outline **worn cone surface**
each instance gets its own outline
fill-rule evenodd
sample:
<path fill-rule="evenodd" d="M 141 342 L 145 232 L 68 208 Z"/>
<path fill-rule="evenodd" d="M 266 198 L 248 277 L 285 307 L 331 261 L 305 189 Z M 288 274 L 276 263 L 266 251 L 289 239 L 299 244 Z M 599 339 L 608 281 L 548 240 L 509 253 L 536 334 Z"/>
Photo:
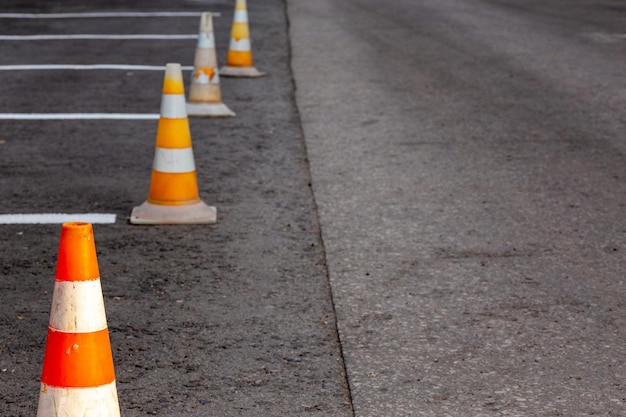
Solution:
<path fill-rule="evenodd" d="M 51 311 L 44 358 L 37 417 L 84 417 L 89 416 L 120 417 L 114 369 L 96 254 L 92 225 L 88 223 L 65 223 L 62 227 Z"/>
<path fill-rule="evenodd" d="M 265 75 L 254 67 L 251 49 L 251 43 L 248 19 L 246 0 L 236 0 L 233 22 L 231 30 L 231 38 L 229 48 L 227 53 L 226 66 L 222 67 L 220 72 L 223 76 L 240 77 L 259 77 Z"/>
<path fill-rule="evenodd" d="M 166 65 L 160 116 L 157 133 L 154 159 L 148 200 L 131 211 L 130 224 L 204 224 L 216 222 L 216 209 L 205 204 L 199 197 L 189 124 L 186 109 L 184 89 L 180 64 L 171 63 Z"/>
<path fill-rule="evenodd" d="M 192 116 L 215 117 L 226 117 L 236 115 L 222 101 L 218 67 L 215 46 L 215 40 L 213 31 L 212 14 L 205 11 L 201 16 L 198 40 L 194 62 L 194 69 L 192 76 L 187 107 L 187 115 Z"/>

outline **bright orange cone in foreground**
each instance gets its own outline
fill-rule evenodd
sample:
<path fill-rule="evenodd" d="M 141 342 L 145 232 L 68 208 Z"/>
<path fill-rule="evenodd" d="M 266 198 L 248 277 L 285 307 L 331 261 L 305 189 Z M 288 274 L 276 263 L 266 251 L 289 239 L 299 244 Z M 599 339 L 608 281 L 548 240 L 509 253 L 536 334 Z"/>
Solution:
<path fill-rule="evenodd" d="M 253 65 L 249 27 L 246 0 L 236 0 L 233 22 L 231 30 L 231 37 L 229 49 L 227 53 L 226 65 L 219 71 L 223 76 L 242 77 L 259 77 L 266 74 L 258 71 Z"/>
<path fill-rule="evenodd" d="M 148 200 L 131 211 L 130 224 L 196 224 L 216 223 L 216 208 L 206 205 L 199 197 L 189 124 L 186 109 L 183 81 L 180 63 L 171 63 L 166 65 L 160 116 L 157 133 L 150 189 Z"/>
<path fill-rule="evenodd" d="M 56 275 L 43 367 L 37 417 L 76 417 L 93 416 L 120 417 L 113 362 L 92 228 L 90 223 L 64 223 L 62 228 L 57 262 Z"/>
<path fill-rule="evenodd" d="M 187 105 L 187 115 L 192 116 L 215 117 L 226 117 L 236 115 L 222 101 L 218 67 L 215 46 L 215 40 L 213 32 L 212 14 L 207 12 L 202 14 L 200 22 L 198 41 L 194 61 L 194 69 L 192 76 Z"/>

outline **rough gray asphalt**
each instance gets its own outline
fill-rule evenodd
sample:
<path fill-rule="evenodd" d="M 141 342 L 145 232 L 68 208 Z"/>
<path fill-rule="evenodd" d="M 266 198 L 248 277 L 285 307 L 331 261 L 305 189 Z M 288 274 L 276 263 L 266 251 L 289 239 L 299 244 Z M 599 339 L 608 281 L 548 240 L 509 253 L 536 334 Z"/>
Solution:
<path fill-rule="evenodd" d="M 356 416 L 626 416 L 626 284 L 626 97 L 625 10 L 622 1 L 443 0 L 439 1 L 289 0 L 294 74 L 335 301 L 340 334 Z"/>
<path fill-rule="evenodd" d="M 201 199 L 218 208 L 218 222 L 215 226 L 139 227 L 125 223 L 131 209 L 147 198 L 157 122 L 151 121 L 0 121 L 0 213 L 67 212 L 105 212 L 119 215 L 115 225 L 94 225 L 94 230 L 122 413 L 126 417 L 154 415 L 219 416 L 351 415 L 350 405 L 338 342 L 302 134 L 294 99 L 283 1 L 273 0 L 249 5 L 255 64 L 269 74 L 260 80 L 221 79 L 223 99 L 238 115 L 230 120 L 190 120 Z M 60 229 L 58 225 L 0 226 L 0 416 L 35 416 Z M 104 112 L 159 113 L 163 72 L 89 71 L 0 72 L 0 112 Z M 80 41 L 0 42 L 2 64 L 136 64 L 161 65 L 170 62 L 192 65 L 196 41 Z M 1 20 L 3 34 L 101 33 L 197 33 L 199 18 L 148 19 Z M 208 7 L 200 3 L 179 1 L 90 2 L 68 1 L 53 2 L 3 2 L 0 11 L 43 12 L 138 10 L 204 11 Z M 209 10 L 223 14 L 214 21 L 220 63 L 224 62 L 232 18 L 232 1 L 218 1 L 209 3 Z"/>
<path fill-rule="evenodd" d="M 125 223 L 131 209 L 147 197 L 157 121 L 0 121 L 0 213 L 64 211 L 116 213 L 117 224 L 94 226 L 122 415 L 233 416 L 626 416 L 626 317 L 624 273 L 626 266 L 626 104 L 624 7 L 619 0 L 462 0 L 376 2 L 368 0 L 248 0 L 255 66 L 269 75 L 256 80 L 221 79 L 223 99 L 238 117 L 222 120 L 190 120 L 201 197 L 219 210 L 216 226 L 138 227 Z M 0 416 L 35 415 L 60 225 L 0 226 Z M 82 72 L 0 72 L 0 112 L 158 112 L 163 74 L 159 72 L 105 71 Z M 0 41 L 1 64 L 102 63 L 162 65 L 169 61 L 192 65 L 195 41 Z M 221 12 L 215 23 L 219 63 L 224 62 L 232 14 L 232 1 L 8 1 L 1 4 L 0 12 L 47 12 L 167 10 Z M 198 18 L 127 19 L 0 20 L 0 34 L 109 33 L 196 33 Z"/>

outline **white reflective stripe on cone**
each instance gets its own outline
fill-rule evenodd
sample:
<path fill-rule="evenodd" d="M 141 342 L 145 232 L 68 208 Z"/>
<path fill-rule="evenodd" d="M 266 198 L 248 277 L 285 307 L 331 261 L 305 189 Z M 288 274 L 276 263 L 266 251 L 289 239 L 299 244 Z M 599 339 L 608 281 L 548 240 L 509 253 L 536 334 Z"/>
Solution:
<path fill-rule="evenodd" d="M 120 412 L 115 380 L 111 384 L 89 388 L 77 388 L 55 387 L 44 384 L 41 384 L 40 396 L 38 406 L 37 417 L 54 417 L 58 416 L 69 417 L 99 416 L 116 417 L 120 417 Z"/>
<path fill-rule="evenodd" d="M 186 103 L 184 94 L 163 94 L 161 104 L 160 115 L 165 118 L 178 119 L 187 117 L 186 110 Z"/>
<path fill-rule="evenodd" d="M 106 317 L 100 279 L 85 281 L 55 281 L 54 286 L 54 290 L 49 324 L 53 329 L 70 333 L 84 333 L 100 331 L 107 328 Z M 71 306 L 70 310 L 66 306 Z"/>
<path fill-rule="evenodd" d="M 231 38 L 230 46 L 229 49 L 235 51 L 250 51 L 251 49 L 251 43 L 249 38 L 245 38 L 238 40 L 238 41 L 233 38 Z"/>
<path fill-rule="evenodd" d="M 153 170 L 164 173 L 186 173 L 195 171 L 195 165 L 192 147 L 176 149 L 156 147 L 153 165 Z"/>
<path fill-rule="evenodd" d="M 236 10 L 234 14 L 234 18 L 233 21 L 237 23 L 248 23 L 248 21 L 247 10 Z"/>
<path fill-rule="evenodd" d="M 206 49 L 212 48 L 215 49 L 215 40 L 214 36 L 212 32 L 210 33 L 200 32 L 198 36 L 198 41 L 197 48 Z"/>

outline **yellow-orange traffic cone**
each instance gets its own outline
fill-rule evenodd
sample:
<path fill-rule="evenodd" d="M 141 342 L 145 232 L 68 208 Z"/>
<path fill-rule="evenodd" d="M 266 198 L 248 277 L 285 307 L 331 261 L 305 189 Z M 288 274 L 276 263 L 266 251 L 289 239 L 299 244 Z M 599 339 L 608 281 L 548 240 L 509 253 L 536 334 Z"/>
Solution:
<path fill-rule="evenodd" d="M 198 40 L 194 62 L 194 69 L 192 76 L 187 105 L 187 112 L 188 116 L 222 117 L 234 116 L 236 114 L 226 106 L 222 101 L 217 60 L 215 49 L 215 41 L 213 31 L 212 14 L 207 12 L 202 14 L 200 24 Z"/>
<path fill-rule="evenodd" d="M 226 65 L 219 71 L 223 76 L 240 77 L 259 77 L 266 74 L 258 71 L 253 65 L 249 27 L 246 0 L 236 0 L 233 22 L 231 30 L 231 37 L 229 49 L 227 53 Z"/>
<path fill-rule="evenodd" d="M 50 317 L 45 350 L 37 417 L 74 417 L 95 416 L 120 417 L 114 369 L 92 227 L 90 223 L 64 223 L 62 227 Z"/>
<path fill-rule="evenodd" d="M 160 116 L 158 127 L 149 195 L 148 200 L 131 211 L 130 224 L 204 224 L 216 222 L 216 208 L 206 205 L 199 197 L 189 124 L 186 109 L 183 80 L 180 64 L 170 63 L 166 65 Z"/>

